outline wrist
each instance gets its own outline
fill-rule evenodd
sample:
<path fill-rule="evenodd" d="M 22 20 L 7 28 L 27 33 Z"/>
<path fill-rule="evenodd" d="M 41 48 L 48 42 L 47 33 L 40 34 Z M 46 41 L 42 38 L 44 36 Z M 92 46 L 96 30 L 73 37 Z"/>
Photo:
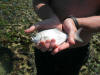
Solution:
<path fill-rule="evenodd" d="M 77 29 L 79 29 L 79 24 L 77 18 L 73 16 L 69 16 L 68 18 L 72 19 Z"/>
<path fill-rule="evenodd" d="M 77 31 L 77 28 L 74 22 L 71 18 L 66 18 L 63 23 L 63 25 L 67 26 L 65 25 L 67 25 L 68 29 L 71 29 Z"/>
<path fill-rule="evenodd" d="M 84 19 L 82 18 L 76 18 L 78 22 L 79 26 L 80 27 L 84 27 L 84 22 L 83 24 Z"/>

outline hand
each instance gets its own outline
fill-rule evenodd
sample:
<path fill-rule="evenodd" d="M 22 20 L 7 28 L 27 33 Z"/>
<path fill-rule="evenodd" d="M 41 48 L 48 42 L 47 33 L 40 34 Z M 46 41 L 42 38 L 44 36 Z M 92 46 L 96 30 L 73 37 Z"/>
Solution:
<path fill-rule="evenodd" d="M 77 29 L 72 19 L 68 18 L 69 19 L 64 20 L 63 25 L 63 29 L 66 34 L 68 34 L 68 38 L 67 41 L 62 44 L 58 46 L 53 50 L 52 54 L 55 54 L 65 49 L 70 47 L 75 44 L 75 33 L 77 30 Z"/>
<path fill-rule="evenodd" d="M 55 18 L 51 18 L 53 19 L 47 19 L 43 21 L 39 22 L 33 26 L 32 26 L 24 31 L 26 32 L 24 33 L 31 33 L 35 31 L 36 30 L 40 31 L 43 30 L 53 28 L 57 28 L 61 30 L 62 30 L 62 24 Z M 37 48 L 38 48 L 42 51 L 44 52 L 48 50 L 50 50 L 50 48 L 56 48 L 57 46 L 55 44 L 55 40 L 53 38 L 52 40 L 42 41 L 38 44 L 37 43 Z"/>
<path fill-rule="evenodd" d="M 30 33 L 35 31 L 33 30 L 38 30 L 39 31 L 47 29 L 56 28 L 60 29 L 61 31 L 62 29 L 62 25 L 57 17 L 51 17 L 53 18 L 46 19 L 42 21 L 35 24 L 29 28 L 25 30 L 26 33 Z"/>
<path fill-rule="evenodd" d="M 55 44 L 55 39 L 43 41 L 40 42 L 38 48 L 42 49 L 40 50 L 44 52 L 47 51 L 51 51 L 51 49 L 53 49 L 52 52 L 52 54 L 55 54 L 65 49 L 70 47 L 75 44 L 75 39 L 74 41 L 75 33 L 77 30 L 77 29 L 72 19 L 69 18 L 65 20 L 64 21 L 62 26 L 58 26 L 60 27 L 64 26 L 63 27 L 64 33 L 65 31 L 67 35 L 68 33 L 68 37 L 67 41 L 62 44 L 58 46 Z M 62 29 L 63 28 L 61 28 L 61 29 Z"/>
<path fill-rule="evenodd" d="M 45 52 L 46 51 L 52 51 L 49 49 L 53 49 L 52 54 L 55 54 L 65 49 L 70 47 L 75 44 L 75 39 L 74 41 L 75 33 L 77 30 L 74 23 L 72 19 L 68 18 L 69 19 L 64 20 L 63 25 L 61 24 L 55 26 L 51 25 L 52 26 L 48 25 L 50 26 L 44 25 L 45 26 L 41 25 L 36 27 L 37 26 L 33 26 L 26 30 L 24 31 L 27 33 L 34 32 L 35 29 L 40 29 L 38 28 L 42 29 L 40 28 L 45 29 L 47 29 L 48 27 L 48 29 L 52 27 L 53 28 L 57 28 L 61 30 L 62 30 L 62 26 L 65 33 L 66 32 L 68 35 L 68 40 L 62 44 L 58 46 L 55 44 L 55 39 L 50 40 L 42 41 L 38 44 L 37 45 L 37 49 L 38 47 L 41 51 Z M 44 22 L 44 21 L 43 20 L 43 22 Z M 50 23 L 51 23 L 51 22 L 50 21 Z"/>
<path fill-rule="evenodd" d="M 37 45 L 36 47 L 43 52 L 50 51 L 51 51 L 56 48 L 57 48 L 57 45 L 55 43 L 55 39 L 50 40 L 42 41 L 38 44 Z"/>

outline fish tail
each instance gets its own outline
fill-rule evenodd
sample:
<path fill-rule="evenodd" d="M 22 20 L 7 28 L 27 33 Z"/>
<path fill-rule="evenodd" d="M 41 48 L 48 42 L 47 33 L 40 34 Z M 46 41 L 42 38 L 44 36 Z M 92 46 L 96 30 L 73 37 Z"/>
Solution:
<path fill-rule="evenodd" d="M 80 42 L 83 42 L 82 38 L 79 36 L 81 31 L 82 31 L 83 28 L 79 28 L 77 32 L 76 31 L 75 40 L 76 40 Z"/>

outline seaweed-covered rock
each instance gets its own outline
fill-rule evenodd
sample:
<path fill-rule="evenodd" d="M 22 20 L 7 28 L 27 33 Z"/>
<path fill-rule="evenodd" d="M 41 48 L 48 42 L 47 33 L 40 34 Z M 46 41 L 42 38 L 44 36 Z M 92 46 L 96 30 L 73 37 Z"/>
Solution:
<path fill-rule="evenodd" d="M 36 15 L 32 6 L 32 0 L 0 0 L 0 75 L 9 75 L 7 74 L 12 75 L 36 75 L 36 71 L 34 57 L 34 49 L 32 47 L 33 45 L 30 40 L 30 35 L 25 34 L 24 31 L 27 28 L 32 25 L 36 22 L 39 21 Z M 11 58 L 10 52 L 8 52 L 7 50 L 9 49 L 13 54 L 12 57 L 13 57 L 11 60 L 10 56 Z M 5 51 L 3 50 L 7 51 L 2 53 L 2 51 Z M 10 64 L 11 63 L 13 64 Z"/>

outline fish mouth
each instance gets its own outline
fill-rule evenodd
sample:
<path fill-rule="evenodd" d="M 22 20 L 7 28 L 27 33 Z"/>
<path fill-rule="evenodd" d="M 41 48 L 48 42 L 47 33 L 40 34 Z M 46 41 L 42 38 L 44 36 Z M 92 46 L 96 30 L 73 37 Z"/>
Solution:
<path fill-rule="evenodd" d="M 32 43 L 33 41 L 36 45 L 37 43 L 37 39 L 35 37 L 31 37 Z"/>
<path fill-rule="evenodd" d="M 42 37 L 41 35 L 37 33 L 38 34 L 36 34 L 31 37 L 32 41 L 33 42 L 37 44 L 38 43 L 39 43 Z"/>

